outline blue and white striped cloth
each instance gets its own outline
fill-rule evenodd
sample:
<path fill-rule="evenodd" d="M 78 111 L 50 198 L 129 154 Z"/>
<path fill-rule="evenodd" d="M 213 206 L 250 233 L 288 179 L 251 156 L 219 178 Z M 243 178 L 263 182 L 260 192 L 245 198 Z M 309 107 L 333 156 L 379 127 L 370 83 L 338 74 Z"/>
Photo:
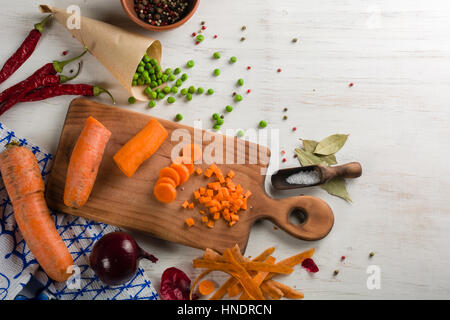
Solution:
<path fill-rule="evenodd" d="M 13 209 L 2 181 L 0 181 L 0 300 L 27 299 L 36 299 L 45 300 L 50 299 L 73 300 L 77 299 L 90 300 L 122 300 L 126 299 L 141 300 L 155 300 L 159 297 L 144 272 L 140 267 L 135 277 L 126 284 L 112 287 L 104 284 L 97 278 L 93 271 L 88 265 L 88 258 L 94 244 L 104 234 L 118 230 L 117 228 L 103 224 L 64 214 L 53 214 L 57 229 L 72 255 L 78 277 L 74 277 L 74 281 L 66 283 L 57 283 L 48 278 L 40 267 L 24 241 L 15 221 Z M 16 137 L 14 132 L 0 123 L 0 153 L 5 149 L 5 145 L 14 140 L 27 147 L 34 153 L 38 161 L 44 181 L 50 172 L 52 160 L 52 156 L 44 150 L 34 145 L 27 140 Z"/>

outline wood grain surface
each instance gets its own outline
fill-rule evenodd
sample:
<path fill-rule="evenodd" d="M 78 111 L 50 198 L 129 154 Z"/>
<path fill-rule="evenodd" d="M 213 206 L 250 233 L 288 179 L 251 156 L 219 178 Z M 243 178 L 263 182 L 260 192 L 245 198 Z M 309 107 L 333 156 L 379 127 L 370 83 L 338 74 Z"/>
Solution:
<path fill-rule="evenodd" d="M 289 234 L 304 240 L 318 240 L 326 236 L 333 226 L 334 217 L 330 208 L 323 200 L 308 196 L 298 196 L 292 199 L 270 199 L 264 189 L 264 177 L 260 170 L 268 166 L 256 158 L 252 165 L 251 154 L 270 156 L 270 152 L 267 148 L 236 138 L 199 130 L 203 140 L 204 157 L 195 165 L 205 171 L 210 164 L 206 151 L 209 146 L 214 146 L 211 155 L 224 154 L 216 163 L 225 174 L 232 170 L 237 174 L 234 181 L 253 193 L 248 202 L 248 209 L 241 212 L 239 222 L 230 228 L 225 220 L 221 219 L 217 221 L 214 228 L 209 228 L 202 223 L 198 209 L 190 210 L 183 209 L 181 205 L 186 201 L 193 202 L 193 191 L 215 180 L 193 175 L 182 187 L 177 188 L 178 194 L 176 200 L 168 204 L 159 203 L 153 195 L 153 188 L 158 178 L 159 170 L 171 164 L 173 158 L 173 148 L 194 142 L 194 128 L 158 118 L 170 135 L 153 156 L 142 165 L 132 177 L 128 177 L 123 174 L 113 160 L 113 155 L 146 125 L 151 117 L 137 113 L 102 104 L 86 99 L 76 99 L 71 103 L 66 118 L 52 170 L 48 179 L 46 198 L 51 209 L 120 227 L 149 233 L 159 238 L 202 249 L 210 248 L 220 251 L 238 244 L 244 253 L 246 247 L 251 226 L 259 219 L 270 219 Z M 87 203 L 80 208 L 70 208 L 64 204 L 63 195 L 68 166 L 73 149 L 89 115 L 101 122 L 112 134 L 105 150 L 94 187 Z M 237 164 L 232 161 L 225 163 L 226 159 L 237 159 L 238 143 L 243 144 L 245 164 Z M 290 221 L 290 214 L 302 215 L 306 215 L 303 223 L 294 223 Z M 188 228 L 184 220 L 193 217 L 196 226 Z M 225 142 L 216 148 L 215 141 Z M 177 133 L 183 134 L 183 139 L 179 140 Z M 204 135 L 212 135 L 210 140 Z"/>
<path fill-rule="evenodd" d="M 226 118 L 222 130 L 256 128 L 259 120 L 266 120 L 269 128 L 279 128 L 282 139 L 278 146 L 270 146 L 273 157 L 277 157 L 281 168 L 293 167 L 299 164 L 292 151 L 300 145 L 299 138 L 319 140 L 335 133 L 350 134 L 347 144 L 336 156 L 340 164 L 358 160 L 363 166 L 364 176 L 347 182 L 352 204 L 331 196 L 318 187 L 276 195 L 283 197 L 305 193 L 323 198 L 333 209 L 335 222 L 332 232 L 323 240 L 312 242 L 300 241 L 273 227 L 271 222 L 265 221 L 254 223 L 245 254 L 255 256 L 266 248 L 276 245 L 275 258 L 281 259 L 311 247 L 317 248 L 314 258 L 321 271 L 312 276 L 300 268 L 281 281 L 303 291 L 307 299 L 450 299 L 450 215 L 449 196 L 450 94 L 450 5 L 448 0 L 346 0 L 342 1 L 254 0 L 236 1 L 204 0 L 191 20 L 178 29 L 163 33 L 147 32 L 128 19 L 117 0 L 48 0 L 48 4 L 64 8 L 74 4 L 80 6 L 83 15 L 109 22 L 132 31 L 158 38 L 163 43 L 163 67 L 183 67 L 190 58 L 195 60 L 195 67 L 188 70 L 189 78 L 185 85 L 215 89 L 215 95 L 196 97 L 190 103 L 180 98 L 171 106 L 163 102 L 148 110 L 145 104 L 128 105 L 126 90 L 91 56 L 85 56 L 83 70 L 76 82 L 99 84 L 111 90 L 121 107 L 172 121 L 177 112 L 184 115 L 183 124 L 194 126 L 194 121 L 201 120 L 210 128 L 212 112 L 222 113 L 227 104 L 233 104 L 232 95 L 238 78 L 244 78 L 243 100 Z M 55 154 L 71 97 L 59 97 L 40 102 L 19 104 L 4 114 L 0 121 L 16 133 Z M 2 9 L 0 61 L 5 61 L 17 48 L 34 24 L 43 18 L 37 8 L 41 0 L 4 1 Z M 139 243 L 161 260 L 156 264 L 141 262 L 152 282 L 158 289 L 161 274 L 168 267 L 177 266 L 193 278 L 201 271 L 192 269 L 192 260 L 202 255 L 200 250 L 134 233 Z M 81 51 L 80 45 L 60 25 L 53 23 L 45 32 L 33 56 L 0 89 L 4 89 L 22 80 L 47 62 L 63 58 L 62 52 L 69 49 L 69 56 Z M 367 282 L 371 265 L 380 269 L 380 289 L 368 289 Z M 196 46 L 191 34 L 199 30 L 201 21 L 206 21 L 205 42 Z M 226 277 L 214 272 L 212 279 L 220 284 Z M 213 68 L 221 68 L 221 77 L 212 77 Z M 222 60 L 210 58 L 215 51 L 222 52 Z M 234 54 L 238 59 L 237 63 L 230 67 L 228 60 Z M 98 97 L 97 101 L 109 103 L 108 97 Z M 286 162 L 282 163 L 280 153 L 286 151 Z M 299 38 L 297 43 L 291 43 L 293 37 Z M 332 276 L 337 268 L 339 276 Z"/>

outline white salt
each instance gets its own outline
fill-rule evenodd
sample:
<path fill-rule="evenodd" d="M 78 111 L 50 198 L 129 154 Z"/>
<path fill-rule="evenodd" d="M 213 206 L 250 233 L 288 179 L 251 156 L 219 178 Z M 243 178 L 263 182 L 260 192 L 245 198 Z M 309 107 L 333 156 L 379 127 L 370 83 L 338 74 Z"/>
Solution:
<path fill-rule="evenodd" d="M 309 185 L 316 184 L 320 182 L 320 177 L 318 173 L 314 170 L 310 171 L 302 171 L 295 174 L 289 176 L 286 180 L 286 182 L 290 184 Z"/>

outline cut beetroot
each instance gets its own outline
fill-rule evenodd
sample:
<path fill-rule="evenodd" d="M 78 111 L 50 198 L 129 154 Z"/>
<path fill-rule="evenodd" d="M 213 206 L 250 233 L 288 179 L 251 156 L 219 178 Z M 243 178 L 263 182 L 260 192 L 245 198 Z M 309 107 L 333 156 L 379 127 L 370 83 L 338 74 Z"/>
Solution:
<path fill-rule="evenodd" d="M 311 258 L 306 258 L 302 263 L 302 267 L 303 267 L 308 271 L 312 273 L 315 273 L 319 271 L 319 269 L 315 263 Z"/>
<path fill-rule="evenodd" d="M 190 287 L 191 281 L 184 272 L 174 267 L 172 267 L 165 270 L 162 275 L 161 280 L 160 295 L 163 300 L 189 300 Z"/>

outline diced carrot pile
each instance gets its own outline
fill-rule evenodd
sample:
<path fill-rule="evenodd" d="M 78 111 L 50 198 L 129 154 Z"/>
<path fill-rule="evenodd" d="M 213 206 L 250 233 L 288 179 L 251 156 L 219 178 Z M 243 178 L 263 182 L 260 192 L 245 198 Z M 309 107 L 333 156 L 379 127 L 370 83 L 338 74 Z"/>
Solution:
<path fill-rule="evenodd" d="M 249 191 L 244 191 L 243 187 L 239 184 L 235 184 L 232 179 L 235 177 L 235 172 L 230 170 L 225 177 L 223 173 L 216 164 L 212 164 L 209 168 L 205 170 L 204 175 L 207 178 L 214 178 L 217 180 L 207 184 L 206 186 L 194 191 L 193 195 L 196 202 L 205 208 L 199 211 L 203 216 L 201 220 L 210 228 L 213 228 L 216 221 L 222 218 L 227 222 L 230 227 L 236 224 L 239 220 L 239 215 L 243 210 L 247 210 L 247 200 L 253 194 Z M 189 208 L 189 202 L 186 201 L 182 206 L 184 208 Z"/>

